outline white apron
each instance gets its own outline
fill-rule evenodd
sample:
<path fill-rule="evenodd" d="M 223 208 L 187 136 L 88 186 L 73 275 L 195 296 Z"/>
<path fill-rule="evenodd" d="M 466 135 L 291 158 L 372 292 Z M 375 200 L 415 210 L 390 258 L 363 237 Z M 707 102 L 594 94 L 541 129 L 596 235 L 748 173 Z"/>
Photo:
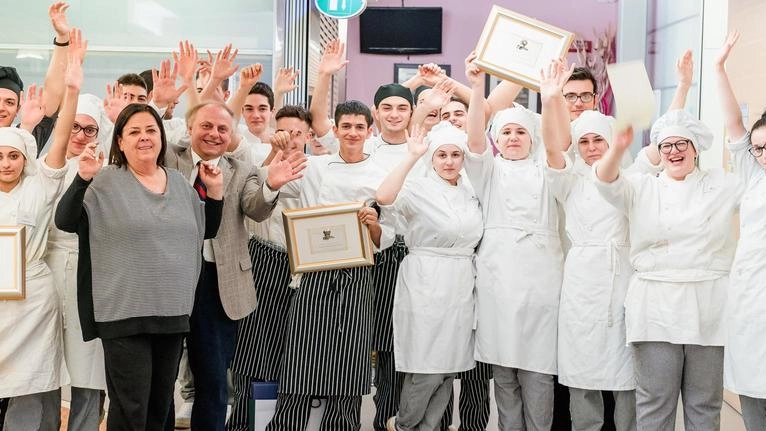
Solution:
<path fill-rule="evenodd" d="M 456 373 L 474 368 L 474 330 L 475 315 L 474 294 L 475 274 L 473 262 L 474 249 L 482 236 L 482 216 L 478 201 L 472 189 L 461 179 L 457 186 L 451 186 L 431 171 L 427 177 L 417 177 L 409 179 L 397 197 L 394 208 L 406 221 L 405 241 L 409 247 L 409 253 L 402 262 L 397 277 L 393 309 L 394 351 L 397 371 L 413 373 Z"/>
<path fill-rule="evenodd" d="M 763 339 L 766 332 L 766 229 L 764 225 L 766 218 L 766 172 L 747 151 L 750 135 L 746 135 L 743 139 L 730 145 L 731 154 L 735 167 L 735 172 L 747 186 L 741 203 L 740 214 L 740 238 L 731 272 L 727 311 L 726 345 L 724 364 L 724 386 L 735 393 L 762 399 L 766 398 L 766 375 L 763 371 L 763 364 L 766 359 L 766 344 Z"/>
<path fill-rule="evenodd" d="M 468 154 L 466 158 L 465 168 L 481 202 L 485 221 L 484 237 L 477 253 L 477 322 L 475 359 L 481 362 L 546 374 L 557 374 L 557 328 L 559 300 L 562 280 L 563 256 L 558 227 L 558 209 L 544 176 L 544 162 L 538 156 L 519 161 L 511 161 L 496 157 L 489 150 L 481 155 Z"/>
<path fill-rule="evenodd" d="M 66 168 L 52 170 L 40 161 L 36 175 L 23 177 L 21 183 L 8 193 L 0 192 L 0 225 L 13 225 L 20 224 L 26 226 L 26 296 L 25 300 L 0 301 L 0 392 L 0 398 L 28 395 L 58 389 L 67 378 L 60 373 L 63 367 L 62 325 L 58 297 L 50 270 L 43 260 L 47 240 L 48 226 L 54 211 L 54 203 L 62 188 Z"/>

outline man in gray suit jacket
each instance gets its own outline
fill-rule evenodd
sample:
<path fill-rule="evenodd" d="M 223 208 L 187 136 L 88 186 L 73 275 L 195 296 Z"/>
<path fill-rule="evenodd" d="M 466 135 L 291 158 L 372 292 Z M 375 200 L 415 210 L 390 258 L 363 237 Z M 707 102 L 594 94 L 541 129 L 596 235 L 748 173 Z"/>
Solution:
<path fill-rule="evenodd" d="M 237 321 L 251 313 L 256 308 L 256 292 L 253 282 L 251 263 L 247 246 L 248 236 L 244 223 L 245 215 L 259 222 L 268 218 L 276 203 L 277 191 L 283 184 L 301 177 L 300 172 L 305 166 L 305 156 L 297 154 L 287 160 L 277 159 L 268 168 L 267 179 L 260 178 L 256 167 L 225 155 L 234 134 L 233 114 L 226 105 L 215 102 L 201 104 L 191 109 L 186 116 L 191 142 L 189 148 L 169 146 L 166 156 L 166 166 L 178 169 L 203 197 L 206 189 L 197 176 L 199 162 L 213 163 L 221 169 L 224 183 L 224 202 L 222 220 L 216 237 L 205 241 L 203 251 L 204 262 L 197 288 L 190 324 L 191 329 L 187 341 L 190 367 L 194 376 L 195 396 L 191 424 L 192 430 L 224 430 L 227 401 L 226 371 L 232 359 L 236 341 Z"/>

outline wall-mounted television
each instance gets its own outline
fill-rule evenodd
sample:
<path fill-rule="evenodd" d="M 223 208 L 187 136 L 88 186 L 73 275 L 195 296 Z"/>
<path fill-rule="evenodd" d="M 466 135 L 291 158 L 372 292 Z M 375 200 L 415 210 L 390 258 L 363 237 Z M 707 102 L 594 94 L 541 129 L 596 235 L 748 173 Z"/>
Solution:
<path fill-rule="evenodd" d="M 412 55 L 419 54 L 438 54 L 442 52 L 442 7 L 368 7 L 360 16 L 360 49 L 361 53 L 380 54 Z"/>

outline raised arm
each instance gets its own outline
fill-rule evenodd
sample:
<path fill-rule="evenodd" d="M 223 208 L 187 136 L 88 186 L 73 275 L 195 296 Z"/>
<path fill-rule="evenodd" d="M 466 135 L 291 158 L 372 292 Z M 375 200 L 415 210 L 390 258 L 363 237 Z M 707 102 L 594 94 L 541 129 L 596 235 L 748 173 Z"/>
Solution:
<path fill-rule="evenodd" d="M 523 87 L 510 81 L 503 80 L 492 90 L 487 98 L 487 105 L 485 108 L 487 111 L 487 118 L 491 117 L 491 115 L 500 110 L 508 108 L 512 106 L 514 101 Z"/>
<path fill-rule="evenodd" d="M 232 44 L 227 44 L 223 49 L 217 53 L 211 66 L 210 77 L 200 95 L 201 101 L 212 100 L 220 100 L 220 97 L 216 97 L 216 92 L 220 87 L 221 83 L 226 79 L 233 75 L 239 68 L 234 62 L 238 53 L 238 49 L 232 50 Z"/>
<path fill-rule="evenodd" d="M 748 132 L 744 125 L 740 108 L 736 100 L 736 98 L 725 68 L 725 64 L 732 49 L 740 37 L 739 32 L 735 31 L 728 35 L 727 39 L 715 59 L 714 66 L 718 83 L 718 89 L 725 125 L 729 138 L 733 142 L 739 140 Z"/>
<path fill-rule="evenodd" d="M 469 102 L 466 126 L 466 130 L 468 137 L 468 145 L 471 153 L 482 154 L 486 151 L 487 147 L 485 130 L 487 121 L 484 108 L 486 100 L 484 96 L 484 88 L 485 74 L 472 62 L 476 57 L 476 53 L 472 52 L 465 60 L 466 68 L 465 72 L 472 89 L 471 97 Z"/>
<path fill-rule="evenodd" d="M 153 90 L 153 101 L 156 106 L 161 109 L 165 108 L 170 104 L 176 101 L 189 87 L 189 83 L 185 82 L 183 78 L 180 86 L 176 89 L 176 83 L 179 73 L 179 63 L 175 60 L 171 69 L 170 64 L 170 60 L 166 59 L 161 62 L 160 70 L 152 69 L 152 77 L 154 85 Z"/>
<path fill-rule="evenodd" d="M 381 205 L 390 205 L 394 203 L 403 185 L 408 174 L 416 163 L 428 150 L 429 144 L 425 139 L 425 130 L 421 127 L 416 125 L 413 129 L 413 134 L 407 136 L 408 154 L 389 174 L 380 185 L 377 190 L 375 200 Z"/>
<path fill-rule="evenodd" d="M 200 97 L 196 90 L 196 86 L 194 81 L 198 58 L 198 53 L 194 45 L 189 40 L 179 41 L 179 51 L 172 53 L 174 63 L 178 68 L 178 75 L 183 85 L 187 85 L 185 93 L 187 100 L 187 109 L 191 109 L 200 103 Z"/>
<path fill-rule="evenodd" d="M 574 64 L 568 69 L 562 60 L 551 61 L 547 71 L 541 71 L 541 78 L 540 91 L 542 102 L 542 135 L 545 146 L 548 165 L 555 169 L 563 169 L 566 164 L 563 152 L 567 150 L 571 143 L 571 136 L 569 112 L 568 106 L 563 96 L 563 87 L 574 70 Z"/>
<path fill-rule="evenodd" d="M 87 48 L 87 41 L 82 39 L 80 29 L 72 29 L 69 36 L 70 44 L 67 56 L 68 58 L 66 72 L 64 79 L 66 87 L 64 99 L 54 131 L 53 143 L 45 158 L 45 163 L 50 167 L 55 169 L 62 168 L 66 161 L 66 152 L 76 113 L 79 93 L 83 80 L 83 73 L 82 66 Z"/>
<path fill-rule="evenodd" d="M 332 128 L 332 123 L 330 119 L 328 95 L 332 79 L 335 73 L 341 70 L 349 63 L 345 58 L 345 45 L 336 39 L 332 41 L 326 46 L 318 68 L 318 74 L 309 110 L 312 118 L 312 128 L 317 136 L 325 136 Z"/>
<path fill-rule="evenodd" d="M 244 104 L 251 88 L 260 80 L 263 70 L 263 66 L 259 63 L 257 63 L 244 68 L 240 72 L 239 87 L 232 97 L 228 100 L 227 105 L 232 111 L 234 114 L 234 123 L 237 124 L 241 117 Z"/>
<path fill-rule="evenodd" d="M 297 88 L 297 81 L 300 71 L 291 67 L 289 68 L 279 68 L 274 79 L 273 92 L 274 90 L 274 110 L 275 112 L 285 106 L 285 95 L 293 91 Z M 270 127 L 272 128 L 276 128 L 276 120 L 272 115 Z"/>
<path fill-rule="evenodd" d="M 70 6 L 64 2 L 56 2 L 49 7 L 49 17 L 53 28 L 56 33 L 53 52 L 49 66 L 44 81 L 45 94 L 44 99 L 45 111 L 45 115 L 49 117 L 53 116 L 58 110 L 64 96 L 65 87 L 64 78 L 67 66 L 67 48 L 66 44 L 70 41 L 69 36 L 70 30 L 66 15 L 66 11 Z M 45 143 L 38 143 L 39 146 Z"/>
<path fill-rule="evenodd" d="M 668 111 L 680 109 L 684 109 L 686 104 L 687 96 L 692 83 L 693 73 L 693 66 L 692 51 L 688 50 L 677 60 L 676 67 L 676 73 L 678 81 L 678 85 L 672 101 Z"/>
<path fill-rule="evenodd" d="M 596 168 L 596 174 L 599 180 L 608 183 L 614 182 L 619 176 L 622 159 L 625 152 L 630 146 L 633 140 L 633 130 L 631 126 L 626 129 L 616 132 L 612 144 L 597 163 Z"/>
<path fill-rule="evenodd" d="M 422 126 L 428 114 L 435 110 L 439 110 L 451 100 L 456 88 L 455 81 L 447 78 L 438 83 L 428 91 L 422 101 L 418 101 L 412 115 L 409 126 L 411 131 L 416 126 Z"/>

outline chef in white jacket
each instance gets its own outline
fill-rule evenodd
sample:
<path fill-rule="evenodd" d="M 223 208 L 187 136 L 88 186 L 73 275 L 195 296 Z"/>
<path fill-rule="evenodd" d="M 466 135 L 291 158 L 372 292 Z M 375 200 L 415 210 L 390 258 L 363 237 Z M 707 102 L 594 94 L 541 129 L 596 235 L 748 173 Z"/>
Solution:
<path fill-rule="evenodd" d="M 558 227 L 559 223 L 557 203 L 545 178 L 545 159 L 534 156 L 536 147 L 543 145 L 539 136 L 540 124 L 537 115 L 523 108 L 516 107 L 500 111 L 494 117 L 491 134 L 500 153 L 495 157 L 485 138 L 485 121 L 482 107 L 484 74 L 470 63 L 465 72 L 472 86 L 467 126 L 470 152 L 466 155 L 465 169 L 482 206 L 484 222 L 484 236 L 477 253 L 477 301 L 476 360 L 492 364 L 500 430 L 549 430 L 552 424 L 553 410 L 554 376 L 557 371 L 556 360 L 558 306 L 562 280 L 563 256 Z"/>
<path fill-rule="evenodd" d="M 719 430 L 723 388 L 724 326 L 723 315 L 729 283 L 729 272 L 734 254 L 735 240 L 733 220 L 741 192 L 737 179 L 720 168 L 701 170 L 694 165 L 699 152 L 710 148 L 714 136 L 705 125 L 685 111 L 673 110 L 660 117 L 651 128 L 651 145 L 658 145 L 664 170 L 658 175 L 620 175 L 620 159 L 632 141 L 632 130 L 618 134 L 607 152 L 594 166 L 599 191 L 605 199 L 628 217 L 630 225 L 631 262 L 635 272 L 631 280 L 625 300 L 627 342 L 632 344 L 637 378 L 636 401 L 637 425 L 639 430 L 674 430 L 678 395 L 682 393 L 686 429 Z"/>
<path fill-rule="evenodd" d="M 467 147 L 467 134 L 447 122 L 442 122 L 433 128 L 424 140 L 424 131 L 417 126 L 408 141 L 408 155 L 386 178 L 377 191 L 376 199 L 380 205 L 391 205 L 406 222 L 405 240 L 410 251 L 403 261 L 398 273 L 393 313 L 394 351 L 397 371 L 405 373 L 398 414 L 387 423 L 388 431 L 431 430 L 437 429 L 452 392 L 452 383 L 457 373 L 471 369 L 476 365 L 473 358 L 474 288 L 473 253 L 483 233 L 482 217 L 478 199 L 460 174 Z M 424 176 L 405 178 L 421 158 L 429 169 Z"/>
<path fill-rule="evenodd" d="M 731 273 L 731 283 L 727 299 L 726 344 L 724 363 L 724 387 L 739 395 L 744 423 L 748 431 L 766 430 L 766 376 L 763 372 L 763 363 L 766 358 L 766 345 L 763 341 L 763 335 L 766 331 L 766 290 L 763 285 L 766 274 L 766 231 L 763 226 L 766 208 L 766 112 L 757 119 L 749 132 L 744 126 L 741 111 L 725 70 L 725 62 L 733 46 L 740 37 L 736 32 L 729 36 L 715 62 L 715 69 L 719 85 L 719 94 L 730 144 L 729 148 L 734 172 L 744 184 L 745 190 L 742 198 L 740 212 L 740 236 Z"/>

